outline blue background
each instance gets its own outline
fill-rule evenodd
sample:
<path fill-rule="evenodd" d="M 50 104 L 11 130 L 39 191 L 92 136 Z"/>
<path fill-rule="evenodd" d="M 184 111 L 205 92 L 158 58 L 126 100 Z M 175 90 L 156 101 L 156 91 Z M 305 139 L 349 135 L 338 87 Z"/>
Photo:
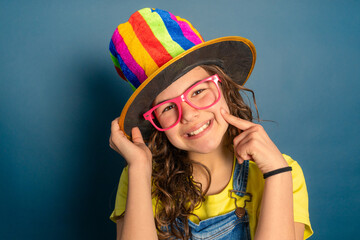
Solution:
<path fill-rule="evenodd" d="M 360 5 L 359 1 L 259 1 L 211 1 L 207 0 L 191 1 L 150 1 L 96 0 L 21 1 L 2 0 L 0 4 L 0 160 L 0 239 L 115 239 L 115 225 L 108 218 L 113 208 L 116 189 L 124 160 L 108 147 L 111 121 L 119 115 L 124 104 L 131 93 L 130 87 L 117 76 L 109 55 L 108 46 L 111 35 L 118 24 L 126 21 L 133 12 L 144 7 L 156 7 L 165 9 L 192 22 L 206 40 L 223 36 L 238 35 L 248 38 L 255 44 L 258 56 L 256 66 L 246 86 L 255 90 L 261 118 L 277 121 L 274 123 L 265 122 L 264 126 L 281 151 L 290 155 L 301 164 L 306 178 L 310 200 L 310 218 L 315 233 L 311 239 L 349 239 L 358 234 L 358 217 L 360 213 L 359 161 L 360 85 Z"/>

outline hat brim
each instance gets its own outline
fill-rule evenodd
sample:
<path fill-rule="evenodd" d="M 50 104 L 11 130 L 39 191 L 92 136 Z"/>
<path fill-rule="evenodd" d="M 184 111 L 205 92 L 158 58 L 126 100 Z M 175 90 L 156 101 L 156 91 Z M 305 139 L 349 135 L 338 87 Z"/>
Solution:
<path fill-rule="evenodd" d="M 176 80 L 184 71 L 189 66 L 196 66 L 202 63 L 220 62 L 223 69 L 235 82 L 241 85 L 245 84 L 253 69 L 256 58 L 256 51 L 254 45 L 247 39 L 236 36 L 224 37 L 208 41 L 197 45 L 180 54 L 165 64 L 161 67 L 145 80 L 131 96 L 125 105 L 120 116 L 119 121 L 120 129 L 124 131 L 129 139 L 131 135 L 131 128 L 138 126 L 145 141 L 148 140 L 154 128 L 151 123 L 143 118 L 143 113 L 150 109 L 155 98 L 160 93 Z"/>

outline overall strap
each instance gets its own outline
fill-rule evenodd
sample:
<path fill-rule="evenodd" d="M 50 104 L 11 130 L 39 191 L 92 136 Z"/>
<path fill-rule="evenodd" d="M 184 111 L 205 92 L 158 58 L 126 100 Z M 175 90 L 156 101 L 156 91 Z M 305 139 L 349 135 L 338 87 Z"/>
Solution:
<path fill-rule="evenodd" d="M 246 196 L 246 191 L 248 176 L 249 164 L 249 160 L 247 160 L 240 164 L 239 165 L 238 161 L 236 161 L 235 166 L 233 180 L 233 189 L 237 191 L 235 192 L 238 196 L 243 197 L 245 194 Z"/>
<path fill-rule="evenodd" d="M 234 199 L 235 201 L 235 208 L 236 206 L 235 212 L 236 216 L 241 219 L 245 217 L 247 219 L 246 203 L 252 201 L 252 195 L 251 193 L 247 193 L 246 191 L 248 176 L 249 165 L 249 161 L 248 160 L 239 165 L 237 161 L 236 162 L 234 171 L 233 186 L 233 190 L 230 190 L 230 197 Z M 245 200 L 243 200 L 243 204 L 239 205 L 237 200 L 232 194 L 234 193 Z"/>

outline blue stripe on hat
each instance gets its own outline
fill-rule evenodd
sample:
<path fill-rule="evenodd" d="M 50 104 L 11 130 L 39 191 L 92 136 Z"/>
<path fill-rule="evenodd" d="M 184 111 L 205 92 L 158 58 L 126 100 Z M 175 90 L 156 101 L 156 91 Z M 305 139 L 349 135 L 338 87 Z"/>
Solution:
<path fill-rule="evenodd" d="M 172 39 L 176 42 L 185 50 L 189 49 L 195 45 L 194 43 L 193 43 L 185 37 L 178 23 L 171 18 L 170 14 L 166 11 L 159 9 L 155 9 L 154 11 L 159 14 L 159 15 L 162 19 Z"/>
<path fill-rule="evenodd" d="M 140 85 L 141 84 L 139 80 L 136 76 L 127 66 L 117 51 L 116 50 L 113 41 L 111 40 L 109 45 L 109 49 L 112 55 L 116 57 L 118 59 L 121 70 L 128 81 L 136 88 L 138 88 Z"/>

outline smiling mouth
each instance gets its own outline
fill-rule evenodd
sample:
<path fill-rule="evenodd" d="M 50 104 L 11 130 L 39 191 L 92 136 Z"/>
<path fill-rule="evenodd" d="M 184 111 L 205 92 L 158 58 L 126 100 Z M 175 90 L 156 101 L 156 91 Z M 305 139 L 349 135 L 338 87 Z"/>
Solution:
<path fill-rule="evenodd" d="M 210 120 L 198 129 L 194 131 L 187 134 L 189 137 L 194 136 L 202 132 L 209 127 L 211 121 Z"/>

